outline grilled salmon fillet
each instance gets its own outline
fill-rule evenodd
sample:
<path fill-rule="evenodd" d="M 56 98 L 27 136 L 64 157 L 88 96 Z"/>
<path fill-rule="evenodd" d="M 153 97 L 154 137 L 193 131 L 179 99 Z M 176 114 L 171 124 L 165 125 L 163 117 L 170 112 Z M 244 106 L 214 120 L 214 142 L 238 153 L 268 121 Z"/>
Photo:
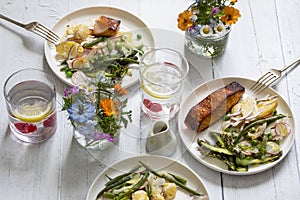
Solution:
<path fill-rule="evenodd" d="M 119 30 L 120 26 L 121 20 L 114 19 L 106 16 L 100 16 L 99 19 L 95 20 L 94 28 L 92 34 L 97 37 L 103 36 L 107 36 L 108 37 L 116 35 Z"/>
<path fill-rule="evenodd" d="M 224 116 L 234 105 L 238 103 L 245 91 L 245 88 L 237 82 L 231 82 L 224 87 L 219 89 L 215 91 L 210 94 L 205 98 L 190 109 L 185 119 L 185 125 L 190 129 L 198 131 L 196 132 L 201 132 Z"/>

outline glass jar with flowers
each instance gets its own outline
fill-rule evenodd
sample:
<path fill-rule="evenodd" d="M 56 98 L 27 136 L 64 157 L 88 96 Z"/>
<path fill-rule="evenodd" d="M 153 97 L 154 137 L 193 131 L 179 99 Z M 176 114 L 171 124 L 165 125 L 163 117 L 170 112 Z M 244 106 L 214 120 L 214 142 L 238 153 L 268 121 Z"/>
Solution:
<path fill-rule="evenodd" d="M 186 10 L 179 14 L 177 21 L 178 21 L 178 28 L 185 31 L 185 44 L 188 49 L 193 52 L 197 54 L 205 57 L 212 58 L 222 54 L 226 47 L 228 40 L 229 34 L 232 28 L 231 26 L 236 23 L 241 16 L 239 10 L 233 7 L 238 0 L 195 0 L 195 2 L 189 6 Z"/>
<path fill-rule="evenodd" d="M 121 98 L 128 93 L 121 85 L 108 78 L 102 73 L 96 76 L 96 78 L 89 81 L 88 83 L 70 87 L 71 88 L 66 89 L 63 98 L 64 102 L 62 110 L 66 110 L 68 114 L 68 118 L 74 128 L 74 137 L 81 146 L 92 149 L 104 150 L 118 141 L 120 130 L 123 126 L 126 128 L 129 121 L 131 122 L 131 111 L 123 111 L 127 104 L 127 99 Z"/>

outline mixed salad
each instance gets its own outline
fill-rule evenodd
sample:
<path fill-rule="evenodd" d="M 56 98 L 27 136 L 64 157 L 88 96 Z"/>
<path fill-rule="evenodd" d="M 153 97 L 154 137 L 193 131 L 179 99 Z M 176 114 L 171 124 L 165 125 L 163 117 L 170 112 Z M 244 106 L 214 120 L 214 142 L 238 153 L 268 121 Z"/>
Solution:
<path fill-rule="evenodd" d="M 260 99 L 256 99 L 251 96 L 245 96 L 239 103 L 235 105 L 227 115 L 223 119 L 221 131 L 214 131 L 208 133 L 213 142 L 208 142 L 208 140 L 198 139 L 197 143 L 199 147 L 199 151 L 211 157 L 216 158 L 224 162 L 228 166 L 228 170 L 235 171 L 248 171 L 249 166 L 275 161 L 282 156 L 282 151 L 279 144 L 290 134 L 291 130 L 288 121 L 288 117 L 282 114 L 277 112 L 278 100 L 276 96 L 267 96 Z"/>
<path fill-rule="evenodd" d="M 139 161 L 138 165 L 133 168 L 130 171 L 112 178 L 107 175 L 109 181 L 105 185 L 103 189 L 99 192 L 96 198 L 98 200 L 104 199 L 123 200 L 163 200 L 184 199 L 195 199 L 192 197 L 200 197 L 204 195 L 199 192 L 194 190 L 187 186 L 187 180 L 177 175 L 167 172 L 159 172 L 152 169 L 151 167 L 140 161 Z M 185 191 L 186 191 L 187 196 L 178 196 L 178 187 Z"/>
<path fill-rule="evenodd" d="M 103 73 L 108 77 L 115 79 L 121 79 L 126 75 L 130 75 L 130 64 L 138 64 L 138 59 L 143 53 L 143 46 L 141 42 L 142 35 L 131 32 L 127 32 L 117 31 L 115 35 L 111 36 L 96 36 L 92 34 L 93 29 L 87 25 L 83 24 L 78 24 L 76 25 L 67 27 L 64 35 L 62 36 L 61 41 L 56 47 L 56 60 L 59 61 L 61 69 L 60 70 L 64 72 L 67 78 L 72 78 L 72 80 L 75 84 L 78 76 L 82 80 L 89 78 L 96 77 L 98 74 Z"/>

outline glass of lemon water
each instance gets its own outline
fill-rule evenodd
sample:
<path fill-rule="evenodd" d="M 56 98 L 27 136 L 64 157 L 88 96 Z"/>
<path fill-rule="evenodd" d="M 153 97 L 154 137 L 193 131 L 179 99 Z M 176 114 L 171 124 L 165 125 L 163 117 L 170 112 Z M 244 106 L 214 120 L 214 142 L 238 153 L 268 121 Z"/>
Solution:
<path fill-rule="evenodd" d="M 25 142 L 32 143 L 40 143 L 51 137 L 54 133 L 57 127 L 56 112 L 56 88 L 54 80 L 49 75 L 42 71 L 37 69 L 27 68 L 16 72 L 9 76 L 4 85 L 3 90 L 9 117 L 10 128 L 13 134 L 19 139 Z"/>
<path fill-rule="evenodd" d="M 143 55 L 140 61 L 139 67 L 140 75 L 140 85 L 142 92 L 142 109 L 146 115 L 155 120 L 168 120 L 174 117 L 179 110 L 182 94 L 184 81 L 187 75 L 189 70 L 189 66 L 187 61 L 185 57 L 177 51 L 167 48 L 157 48 L 149 51 Z"/>

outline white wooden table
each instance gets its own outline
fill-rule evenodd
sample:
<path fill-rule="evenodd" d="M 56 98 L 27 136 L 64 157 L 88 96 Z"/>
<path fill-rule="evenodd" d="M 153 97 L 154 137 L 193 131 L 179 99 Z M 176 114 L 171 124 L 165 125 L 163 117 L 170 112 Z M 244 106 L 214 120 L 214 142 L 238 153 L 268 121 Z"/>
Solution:
<path fill-rule="evenodd" d="M 46 62 L 43 49 L 44 40 L 31 33 L 24 31 L 20 28 L 1 20 L 0 25 L 1 46 L 0 51 L 1 64 L 0 81 L 1 89 L 0 106 L 0 134 L 0 199 L 24 199 L 28 200 L 41 199 L 84 199 L 91 184 L 97 175 L 113 161 L 123 159 L 125 155 L 121 153 L 107 158 L 106 162 L 100 162 L 78 144 L 73 138 L 73 131 L 64 112 L 58 112 L 58 128 L 54 136 L 46 142 L 35 145 L 30 145 L 19 142 L 12 136 L 8 127 L 8 120 L 2 89 L 5 79 L 12 73 L 21 68 L 28 67 L 42 69 L 55 77 Z M 262 63 L 268 62 L 277 67 L 282 67 L 300 56 L 300 25 L 299 21 L 300 7 L 298 1 L 266 0 L 241 0 L 236 4 L 240 11 L 242 16 L 231 33 L 229 43 L 225 53 L 220 57 L 212 60 L 195 58 L 189 58 L 191 63 L 191 71 L 189 75 L 189 86 L 193 88 L 206 81 L 223 76 L 241 76 L 255 79 L 265 72 L 270 67 Z M 286 158 L 272 169 L 255 175 L 243 176 L 235 176 L 223 174 L 212 170 L 204 166 L 197 161 L 180 145 L 172 157 L 189 166 L 200 176 L 207 188 L 211 199 L 238 200 L 262 199 L 267 200 L 300 199 L 300 149 L 299 130 L 297 130 L 294 144 Z M 87 1 L 77 0 L 62 0 L 58 1 L 40 0 L 13 1 L 9 0 L 1 0 L 0 5 L 0 12 L 17 20 L 25 22 L 38 21 L 50 27 L 54 25 L 60 18 L 72 11 L 89 6 L 111 6 L 123 9 L 136 15 L 151 28 L 167 29 L 182 34 L 177 28 L 177 15 L 186 8 L 193 1 L 173 0 L 91 0 Z M 277 82 L 275 88 L 289 104 L 294 113 L 297 128 L 299 129 L 300 87 L 299 80 L 300 67 L 294 70 Z M 139 123 L 143 118 L 138 107 L 132 106 L 134 110 L 134 120 L 129 129 L 123 130 L 124 140 L 128 140 L 128 146 L 123 142 L 119 149 L 135 154 L 145 154 L 144 140 L 145 132 Z M 57 92 L 57 99 L 61 100 L 65 86 L 59 79 L 55 78 L 58 87 Z M 131 96 L 139 89 L 137 85 L 129 89 Z M 126 139 L 126 134 L 130 139 Z"/>

